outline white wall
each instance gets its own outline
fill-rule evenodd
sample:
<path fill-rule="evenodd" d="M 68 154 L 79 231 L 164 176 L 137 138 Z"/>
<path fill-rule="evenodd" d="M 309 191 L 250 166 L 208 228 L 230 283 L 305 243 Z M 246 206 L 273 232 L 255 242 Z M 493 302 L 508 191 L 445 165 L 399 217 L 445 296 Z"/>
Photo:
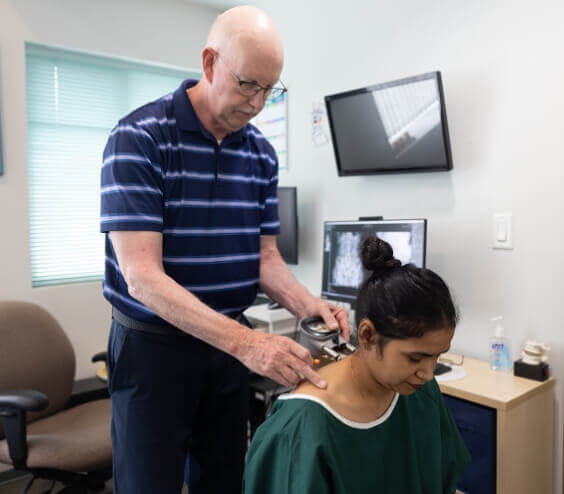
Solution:
<path fill-rule="evenodd" d="M 564 237 L 563 158 L 564 66 L 562 62 L 564 4 L 559 0 L 541 0 L 533 5 L 524 0 L 463 1 L 420 0 L 324 2 L 319 0 L 278 2 L 267 0 L 261 3 L 280 28 L 287 49 L 283 79 L 289 87 L 289 171 L 281 176 L 281 184 L 298 186 L 300 225 L 300 264 L 292 271 L 317 294 L 321 283 L 322 220 L 354 219 L 360 215 L 383 215 L 389 218 L 426 217 L 429 221 L 427 265 L 444 276 L 457 297 L 462 314 L 452 350 L 487 360 L 492 316 L 503 315 L 515 359 L 526 337 L 535 337 L 551 344 L 551 367 L 557 382 L 555 492 L 562 493 L 563 383 L 564 376 L 563 291 L 564 266 L 561 253 Z M 311 103 L 324 95 L 433 70 L 442 71 L 455 169 L 448 173 L 420 174 L 338 178 L 331 145 L 315 148 L 311 144 Z M 505 211 L 514 214 L 514 251 L 492 251 L 492 214 Z"/>
<path fill-rule="evenodd" d="M 170 64 L 192 68 L 200 68 L 200 54 L 210 26 L 218 11 L 209 8 L 193 6 L 176 0 L 122 0 L 118 1 L 102 0 L 0 0 L 0 114 L 2 118 L 4 173 L 0 181 L 0 299 L 19 299 L 39 303 L 52 313 L 69 335 L 77 355 L 77 378 L 94 375 L 95 369 L 89 360 L 93 354 L 106 348 L 110 317 L 109 306 L 102 297 L 101 283 L 90 283 L 43 288 L 32 288 L 29 246 L 26 113 L 24 41 L 28 41 Z"/>

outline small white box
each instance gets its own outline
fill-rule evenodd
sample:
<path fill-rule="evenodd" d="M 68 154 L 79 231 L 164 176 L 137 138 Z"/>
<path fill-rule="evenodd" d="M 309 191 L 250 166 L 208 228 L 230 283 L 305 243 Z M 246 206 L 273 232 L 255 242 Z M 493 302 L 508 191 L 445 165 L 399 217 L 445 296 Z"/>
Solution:
<path fill-rule="evenodd" d="M 269 309 L 267 304 L 262 304 L 249 307 L 243 314 L 252 322 L 256 322 L 261 326 L 267 325 L 267 332 L 279 334 L 289 334 L 295 332 L 296 328 L 297 320 L 289 311 L 284 308 L 273 309 Z"/>

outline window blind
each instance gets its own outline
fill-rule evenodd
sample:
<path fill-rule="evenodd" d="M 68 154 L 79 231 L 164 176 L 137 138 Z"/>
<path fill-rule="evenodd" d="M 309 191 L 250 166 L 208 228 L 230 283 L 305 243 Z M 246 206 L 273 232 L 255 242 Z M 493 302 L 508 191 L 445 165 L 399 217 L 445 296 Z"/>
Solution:
<path fill-rule="evenodd" d="M 189 78 L 200 79 L 200 72 L 77 52 L 30 43 L 26 43 L 26 59 L 30 232 L 32 286 L 38 286 L 98 280 L 102 278 L 104 266 L 104 235 L 99 233 L 100 173 L 103 150 L 109 133 L 118 120 L 134 109 L 175 90 L 183 79 Z"/>

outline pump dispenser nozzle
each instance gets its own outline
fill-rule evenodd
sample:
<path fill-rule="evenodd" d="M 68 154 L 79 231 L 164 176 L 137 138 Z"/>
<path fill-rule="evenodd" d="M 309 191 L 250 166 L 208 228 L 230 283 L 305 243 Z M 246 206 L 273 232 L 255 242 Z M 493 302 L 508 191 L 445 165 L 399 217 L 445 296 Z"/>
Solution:
<path fill-rule="evenodd" d="M 491 319 L 492 322 L 496 323 L 495 330 L 495 336 L 498 337 L 503 337 L 504 329 L 502 325 L 503 317 L 501 316 L 496 316 Z"/>

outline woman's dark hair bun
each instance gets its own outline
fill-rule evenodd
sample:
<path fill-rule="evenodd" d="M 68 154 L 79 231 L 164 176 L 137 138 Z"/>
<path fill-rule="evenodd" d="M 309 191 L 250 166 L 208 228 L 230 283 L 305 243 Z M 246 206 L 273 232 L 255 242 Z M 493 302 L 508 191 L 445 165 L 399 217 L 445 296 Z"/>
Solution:
<path fill-rule="evenodd" d="M 361 284 L 356 300 L 355 321 L 358 328 L 364 318 L 370 320 L 379 334 L 378 344 L 381 351 L 389 339 L 419 338 L 428 331 L 442 329 L 452 329 L 457 325 L 458 314 L 448 288 L 440 276 L 428 269 L 418 267 L 414 264 L 409 263 L 404 266 L 394 257 L 392 247 L 385 241 L 375 236 L 369 236 L 363 240 L 360 253 L 365 270 L 372 271 Z"/>
<path fill-rule="evenodd" d="M 371 271 L 380 271 L 384 269 L 392 269 L 401 266 L 401 261 L 393 257 L 393 250 L 390 244 L 381 239 L 376 236 L 369 236 L 364 241 L 362 245 L 361 254 L 362 262 L 365 269 Z"/>

